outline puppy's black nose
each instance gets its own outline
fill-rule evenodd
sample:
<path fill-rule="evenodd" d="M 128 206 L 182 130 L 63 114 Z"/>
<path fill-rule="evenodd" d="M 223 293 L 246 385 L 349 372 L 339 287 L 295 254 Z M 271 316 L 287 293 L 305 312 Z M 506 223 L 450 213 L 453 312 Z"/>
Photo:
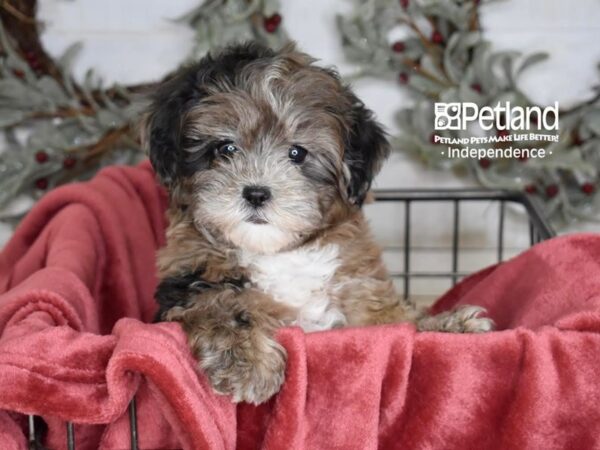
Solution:
<path fill-rule="evenodd" d="M 249 203 L 255 207 L 259 207 L 263 205 L 267 201 L 271 198 L 271 193 L 268 187 L 252 186 L 246 186 L 243 190 L 242 195 Z"/>

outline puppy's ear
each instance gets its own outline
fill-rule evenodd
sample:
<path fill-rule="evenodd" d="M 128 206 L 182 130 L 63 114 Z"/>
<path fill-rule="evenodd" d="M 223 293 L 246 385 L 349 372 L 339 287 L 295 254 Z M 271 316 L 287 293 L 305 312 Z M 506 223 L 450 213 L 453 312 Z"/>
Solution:
<path fill-rule="evenodd" d="M 385 159 L 389 156 L 390 146 L 385 133 L 382 128 L 375 120 L 372 113 L 355 95 L 348 91 L 348 95 L 353 104 L 350 115 L 350 125 L 347 133 L 343 158 L 347 176 L 347 193 L 349 201 L 354 204 L 361 206 L 370 188 L 373 179 L 380 169 Z"/>
<path fill-rule="evenodd" d="M 183 70 L 173 77 L 162 83 L 154 94 L 150 109 L 143 119 L 141 142 L 148 154 L 152 165 L 162 183 L 169 185 L 179 176 L 182 154 L 181 144 L 184 116 L 194 101 L 199 101 L 202 96 L 200 89 L 196 82 L 196 77 L 199 67 L 195 66 Z"/>

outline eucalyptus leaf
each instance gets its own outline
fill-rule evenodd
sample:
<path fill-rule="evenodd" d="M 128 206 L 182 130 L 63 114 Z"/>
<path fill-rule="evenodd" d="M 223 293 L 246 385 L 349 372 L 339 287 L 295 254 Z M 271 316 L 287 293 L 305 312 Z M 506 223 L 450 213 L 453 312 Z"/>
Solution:
<path fill-rule="evenodd" d="M 537 52 L 526 56 L 522 62 L 517 70 L 518 75 L 522 73 L 530 67 L 546 60 L 549 58 L 549 54 L 545 52 Z"/>
<path fill-rule="evenodd" d="M 588 112 L 583 118 L 583 122 L 596 136 L 600 136 L 600 109 L 593 109 Z"/>
<path fill-rule="evenodd" d="M 458 44 L 460 37 L 456 34 L 451 36 L 443 55 L 444 67 L 447 74 L 449 78 L 453 83 L 458 84 L 462 76 L 463 70 L 459 65 L 454 59 L 453 50 Z"/>
<path fill-rule="evenodd" d="M 38 79 L 37 83 L 37 87 L 44 96 L 49 99 L 53 102 L 58 105 L 63 105 L 68 106 L 70 99 L 65 93 L 61 85 L 53 78 L 49 76 L 43 76 Z"/>
<path fill-rule="evenodd" d="M 12 108 L 33 111 L 37 109 L 45 110 L 52 106 L 52 102 L 48 99 L 40 92 L 28 86 L 19 80 L 15 79 L 5 79 L 0 81 L 0 107 L 5 108 Z"/>
<path fill-rule="evenodd" d="M 509 88 L 515 84 L 510 82 L 512 81 L 506 79 L 506 65 L 502 62 L 508 59 L 511 60 L 521 55 L 519 52 L 511 51 L 502 51 L 498 52 L 492 53 L 488 59 L 487 77 L 492 80 L 494 80 L 495 85 L 501 88 Z M 510 74 L 510 78 L 512 79 L 512 74 Z"/>
<path fill-rule="evenodd" d="M 10 109 L 0 109 L 0 127 L 7 127 L 12 126 L 20 122 L 25 119 L 26 115 L 23 111 L 16 110 Z"/>
<path fill-rule="evenodd" d="M 58 66 L 64 74 L 70 74 L 72 70 L 74 62 L 77 57 L 80 53 L 83 47 L 82 42 L 76 42 L 71 44 L 58 59 L 56 62 Z"/>
<path fill-rule="evenodd" d="M 113 111 L 106 109 L 102 109 L 97 112 L 96 117 L 99 124 L 106 129 L 115 128 L 124 122 L 121 116 L 117 114 Z"/>

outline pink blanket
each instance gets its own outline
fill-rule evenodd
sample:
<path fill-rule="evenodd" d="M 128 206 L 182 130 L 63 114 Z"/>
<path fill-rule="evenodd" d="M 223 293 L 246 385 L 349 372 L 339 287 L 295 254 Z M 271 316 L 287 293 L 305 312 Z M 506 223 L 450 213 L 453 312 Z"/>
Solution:
<path fill-rule="evenodd" d="M 444 296 L 435 307 L 440 310 L 461 302 L 486 306 L 502 331 L 481 335 L 417 334 L 411 325 L 348 329 L 310 334 L 294 328 L 281 330 L 279 337 L 289 354 L 286 382 L 280 394 L 264 406 L 234 405 L 225 397 L 214 395 L 187 349 L 185 337 L 177 324 L 147 324 L 154 314 L 154 252 L 163 242 L 165 197 L 147 163 L 135 168 L 114 167 L 105 170 L 89 183 L 67 186 L 47 194 L 26 218 L 0 256 L 0 440 L 2 449 L 26 449 L 24 414 L 40 414 L 48 424 L 47 446 L 65 449 L 65 420 L 74 420 L 77 449 L 129 449 L 128 402 L 136 394 L 141 449 L 234 449 L 388 449 L 600 449 L 600 237 L 591 234 L 562 237 L 539 245 L 511 261 L 472 276 Z"/>

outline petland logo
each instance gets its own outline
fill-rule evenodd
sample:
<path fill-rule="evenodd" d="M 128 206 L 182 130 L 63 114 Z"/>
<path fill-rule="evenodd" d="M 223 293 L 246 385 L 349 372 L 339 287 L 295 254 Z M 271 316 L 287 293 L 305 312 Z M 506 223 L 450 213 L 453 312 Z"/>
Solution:
<path fill-rule="evenodd" d="M 550 131 L 559 129 L 559 104 L 555 101 L 554 106 L 543 108 L 537 107 L 511 107 L 510 102 L 506 102 L 502 106 L 499 102 L 496 107 L 485 106 L 480 108 L 477 104 L 469 102 L 461 103 L 445 103 L 435 102 L 435 130 L 455 130 L 466 131 L 470 123 L 477 121 L 482 130 L 488 131 L 493 129 L 500 130 L 523 131 L 531 129 L 531 124 L 540 129 Z"/>

